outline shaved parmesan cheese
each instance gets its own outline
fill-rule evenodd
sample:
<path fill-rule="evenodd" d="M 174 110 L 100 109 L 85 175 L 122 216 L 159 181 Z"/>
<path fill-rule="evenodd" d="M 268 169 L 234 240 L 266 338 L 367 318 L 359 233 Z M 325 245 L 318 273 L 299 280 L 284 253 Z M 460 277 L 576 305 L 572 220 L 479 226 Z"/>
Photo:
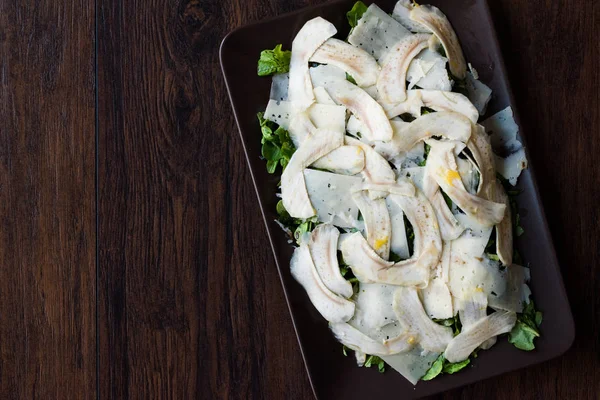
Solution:
<path fill-rule="evenodd" d="M 349 323 L 354 326 L 362 332 L 378 340 L 383 340 L 387 338 L 381 336 L 383 327 L 397 321 L 396 316 L 392 308 L 393 298 L 394 293 L 397 289 L 397 286 L 374 283 L 360 283 L 358 292 L 355 297 L 356 301 L 356 312 L 353 318 Z M 398 335 L 404 330 L 400 327 L 394 336 Z"/>
<path fill-rule="evenodd" d="M 452 90 L 452 83 L 446 69 L 446 64 L 448 60 L 437 52 L 429 49 L 424 49 L 410 65 L 417 64 L 412 68 L 417 68 L 417 66 L 427 70 L 423 77 L 413 76 L 412 79 L 408 79 L 412 88 L 416 86 L 422 89 L 447 91 L 448 92 Z"/>
<path fill-rule="evenodd" d="M 283 73 L 281 74 L 277 74 L 273 75 L 271 88 L 270 95 L 270 100 L 281 101 L 287 101 L 288 99 L 289 75 L 289 73 Z"/>
<path fill-rule="evenodd" d="M 373 56 L 378 61 L 402 38 L 410 35 L 410 32 L 375 4 L 371 4 L 358 22 L 357 26 L 352 29 L 348 38 L 349 43 L 364 50 Z"/>
<path fill-rule="evenodd" d="M 427 287 L 422 289 L 423 305 L 426 312 L 429 317 L 439 319 L 445 319 L 454 317 L 453 306 L 453 302 L 451 294 L 447 285 L 442 279 L 432 279 Z"/>
<path fill-rule="evenodd" d="M 440 353 L 425 351 L 421 346 L 417 346 L 407 353 L 390 356 L 383 356 L 382 359 L 415 386 L 417 384 L 421 377 L 423 377 L 436 359 L 438 358 Z"/>
<path fill-rule="evenodd" d="M 362 87 L 372 86 L 377 82 L 377 78 L 379 74 L 379 67 L 376 60 L 370 54 L 363 50 L 340 40 L 332 38 L 326 41 L 312 56 L 311 61 L 323 64 L 334 65 L 340 68 L 353 77 L 357 84 Z"/>
<path fill-rule="evenodd" d="M 362 179 L 359 177 L 342 175 L 310 169 L 305 169 L 304 174 L 307 190 L 313 206 L 316 210 L 319 221 L 326 222 L 331 222 L 333 225 L 346 228 L 354 228 L 358 217 L 358 208 L 352 199 L 352 187 L 361 183 Z"/>
<path fill-rule="evenodd" d="M 484 115 L 486 111 L 487 107 L 492 95 L 492 90 L 486 85 L 477 79 L 469 72 L 466 77 L 466 84 L 467 96 L 472 103 L 478 111 L 479 115 Z"/>
<path fill-rule="evenodd" d="M 524 148 L 521 149 L 505 158 L 494 155 L 495 161 L 496 170 L 513 185 L 513 186 L 517 184 L 517 181 L 522 171 L 527 168 L 528 162 L 525 153 Z"/>
<path fill-rule="evenodd" d="M 346 81 L 346 73 L 341 69 L 333 65 L 319 65 L 315 67 L 311 67 L 309 71 L 313 86 L 316 87 L 325 87 L 331 83 L 341 81 Z"/>
<path fill-rule="evenodd" d="M 310 58 L 319 47 L 329 38 L 337 33 L 335 26 L 321 17 L 317 17 L 304 24 L 292 42 L 292 51 L 289 74 L 289 88 L 288 92 L 289 98 L 297 111 L 304 111 L 315 101 L 308 62 Z"/>
<path fill-rule="evenodd" d="M 530 291 L 526 283 L 530 278 L 530 269 L 514 264 L 507 268 L 506 277 L 506 289 L 501 293 L 491 293 L 489 296 L 489 306 L 497 310 L 505 310 L 519 313 L 523 311 L 523 304 L 528 301 Z"/>

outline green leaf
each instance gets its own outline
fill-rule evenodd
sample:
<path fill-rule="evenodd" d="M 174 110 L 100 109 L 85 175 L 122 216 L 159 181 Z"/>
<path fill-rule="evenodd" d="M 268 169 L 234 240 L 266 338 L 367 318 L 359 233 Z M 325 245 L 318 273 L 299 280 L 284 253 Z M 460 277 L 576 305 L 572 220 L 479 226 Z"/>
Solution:
<path fill-rule="evenodd" d="M 342 345 L 342 351 L 344 356 L 345 356 L 349 355 L 347 354 L 347 350 L 351 350 L 347 347 L 348 346 Z"/>
<path fill-rule="evenodd" d="M 436 112 L 434 109 L 427 107 L 421 107 L 421 115 L 424 115 Z"/>
<path fill-rule="evenodd" d="M 354 5 L 350 11 L 346 14 L 348 21 L 351 27 L 354 28 L 358 23 L 363 14 L 367 11 L 367 7 L 363 2 L 359 1 L 354 4 Z"/>
<path fill-rule="evenodd" d="M 269 174 L 271 174 L 275 173 L 278 162 L 277 160 L 273 161 L 274 160 L 268 160 L 267 163 L 267 170 Z"/>
<path fill-rule="evenodd" d="M 403 260 L 398 254 L 392 251 L 390 251 L 389 257 L 389 261 L 395 262 L 399 262 Z"/>
<path fill-rule="evenodd" d="M 538 310 L 535 314 L 535 318 L 534 321 L 537 327 L 539 327 L 541 324 L 543 320 L 543 314 L 539 311 Z"/>
<path fill-rule="evenodd" d="M 346 73 L 346 80 L 354 84 L 355 85 L 357 85 L 357 82 L 355 80 L 350 74 Z"/>
<path fill-rule="evenodd" d="M 509 334 L 509 342 L 519 349 L 527 351 L 535 350 L 534 339 L 539 336 L 539 333 L 527 324 L 520 321 L 517 322 Z"/>
<path fill-rule="evenodd" d="M 444 361 L 445 360 L 443 354 L 439 356 L 426 373 L 421 379 L 421 380 L 426 381 L 432 380 L 436 377 L 441 373 L 442 373 Z"/>
<path fill-rule="evenodd" d="M 453 203 L 449 196 L 442 190 L 440 189 L 441 192 L 446 203 L 448 207 L 448 208 L 452 209 L 452 205 Z"/>
<path fill-rule="evenodd" d="M 441 325 L 446 327 L 450 327 L 454 325 L 455 321 L 454 317 L 446 319 L 433 319 L 433 321 Z"/>
<path fill-rule="evenodd" d="M 499 256 L 496 254 L 490 253 L 486 253 L 487 257 L 491 260 L 496 261 L 500 261 Z"/>
<path fill-rule="evenodd" d="M 415 120 L 417 118 L 413 117 L 410 113 L 404 113 L 398 116 L 405 122 L 407 122 L 409 123 Z"/>
<path fill-rule="evenodd" d="M 516 236 L 519 237 L 524 234 L 525 231 L 524 230 L 521 226 L 517 226 L 515 229 Z"/>
<path fill-rule="evenodd" d="M 277 73 L 284 73 L 289 71 L 289 66 L 291 58 L 291 51 L 283 51 L 280 43 L 272 50 L 262 50 L 258 63 L 257 72 L 259 76 L 268 76 Z"/>
<path fill-rule="evenodd" d="M 364 364 L 364 367 L 370 368 L 371 366 L 376 365 L 377 365 L 379 373 L 380 372 L 381 373 L 385 372 L 385 363 L 380 357 L 372 355 L 368 355 L 368 356 Z"/>
<path fill-rule="evenodd" d="M 541 312 L 535 309 L 535 305 L 533 301 L 529 301 L 525 306 L 522 313 L 517 315 L 517 322 L 509 334 L 509 342 L 519 349 L 529 351 L 535 349 L 534 338 L 541 336 L 538 328 L 542 321 L 543 317 Z"/>
<path fill-rule="evenodd" d="M 281 157 L 281 151 L 278 145 L 270 141 L 266 141 L 262 146 L 261 153 L 264 158 L 269 161 L 278 161 Z"/>
<path fill-rule="evenodd" d="M 453 363 L 445 362 L 443 367 L 442 372 L 446 374 L 453 374 L 463 369 L 468 365 L 470 364 L 470 358 L 465 360 L 457 363 Z"/>

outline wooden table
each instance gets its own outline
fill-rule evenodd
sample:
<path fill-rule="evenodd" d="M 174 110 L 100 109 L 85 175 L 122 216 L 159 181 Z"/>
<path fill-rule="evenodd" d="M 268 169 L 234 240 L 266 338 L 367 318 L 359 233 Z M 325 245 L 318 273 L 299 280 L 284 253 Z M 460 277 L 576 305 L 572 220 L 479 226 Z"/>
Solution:
<path fill-rule="evenodd" d="M 219 67 L 218 47 L 226 32 L 242 24 L 320 2 L 316 0 L 91 1 L 43 0 L 34 5 L 24 1 L 0 0 L 0 301 L 0 399 L 167 398 L 308 399 L 312 396 L 256 201 Z M 557 360 L 444 394 L 439 399 L 597 399 L 600 392 L 600 269 L 600 208 L 600 138 L 598 33 L 600 8 L 595 0 L 536 1 L 496 0 L 491 4 L 529 143 L 536 144 L 532 156 L 578 329 L 574 348 Z"/>

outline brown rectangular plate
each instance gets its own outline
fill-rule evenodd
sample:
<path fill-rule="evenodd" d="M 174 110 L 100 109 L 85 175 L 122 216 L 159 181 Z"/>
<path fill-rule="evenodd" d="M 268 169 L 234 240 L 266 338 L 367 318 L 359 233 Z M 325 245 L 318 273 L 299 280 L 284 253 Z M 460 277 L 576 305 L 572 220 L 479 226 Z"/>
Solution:
<path fill-rule="evenodd" d="M 454 375 L 445 375 L 428 382 L 420 382 L 416 388 L 390 367 L 383 375 L 374 368 L 358 368 L 353 357 L 344 357 L 339 344 L 328 329 L 326 322 L 314 308 L 302 288 L 292 277 L 289 271 L 289 262 L 293 249 L 276 223 L 276 212 L 278 175 L 269 175 L 261 155 L 260 135 L 256 114 L 265 109 L 269 98 L 271 79 L 258 77 L 256 73 L 257 60 L 261 51 L 282 42 L 284 49 L 290 49 L 293 38 L 306 21 L 320 15 L 338 27 L 338 37 L 345 38 L 349 30 L 345 14 L 353 6 L 354 0 L 332 2 L 245 26 L 230 33 L 223 41 L 220 52 L 221 64 L 241 137 L 290 311 L 313 390 L 318 398 L 362 399 L 389 396 L 408 399 L 433 394 L 548 360 L 565 352 L 574 340 L 574 324 L 548 227 L 541 203 L 531 164 L 520 177 L 518 187 L 524 191 L 518 198 L 525 234 L 516 240 L 516 245 L 531 271 L 531 286 L 536 306 L 545 314 L 541 327 L 542 337 L 536 340 L 536 350 L 529 352 L 519 351 L 503 338 L 491 350 L 482 351 L 470 367 Z M 439 7 L 448 17 L 457 32 L 467 60 L 478 70 L 481 80 L 493 89 L 493 98 L 487 110 L 490 115 L 510 105 L 520 126 L 519 118 L 508 83 L 506 72 L 486 0 L 423 0 Z M 375 1 L 386 12 L 392 12 L 395 0 Z M 524 138 L 521 131 L 521 141 L 526 145 Z M 530 149 L 536 151 L 535 145 Z"/>

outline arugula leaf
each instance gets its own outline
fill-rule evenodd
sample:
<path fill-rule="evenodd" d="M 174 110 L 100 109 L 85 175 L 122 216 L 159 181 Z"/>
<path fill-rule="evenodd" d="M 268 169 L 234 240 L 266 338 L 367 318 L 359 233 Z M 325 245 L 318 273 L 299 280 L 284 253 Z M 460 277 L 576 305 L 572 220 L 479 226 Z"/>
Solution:
<path fill-rule="evenodd" d="M 346 80 L 354 84 L 355 85 L 357 85 L 357 83 L 354 78 L 350 74 L 346 73 Z"/>
<path fill-rule="evenodd" d="M 358 23 L 358 22 L 362 16 L 367 10 L 367 6 L 361 1 L 357 1 L 352 8 L 346 15 L 351 28 L 355 28 Z"/>
<path fill-rule="evenodd" d="M 300 245 L 300 239 L 304 233 L 310 232 L 319 224 L 317 216 L 307 219 L 300 219 L 291 217 L 285 208 L 281 199 L 276 206 L 276 210 L 279 216 L 278 221 L 285 227 L 290 230 L 291 234 L 291 239 L 295 239 L 297 244 Z"/>
<path fill-rule="evenodd" d="M 284 73 L 289 71 L 289 66 L 291 58 L 291 51 L 283 51 L 280 43 L 272 50 L 263 50 L 260 55 L 257 68 L 257 72 L 258 76 L 268 76 L 277 73 Z"/>
<path fill-rule="evenodd" d="M 522 313 L 517 314 L 517 322 L 509 334 L 509 342 L 519 349 L 529 351 L 535 349 L 534 339 L 541 336 L 538 328 L 544 318 L 541 312 L 536 310 L 533 301 L 530 301 L 524 308 Z"/>
<path fill-rule="evenodd" d="M 421 107 L 421 115 L 424 115 L 436 112 L 434 109 L 427 107 Z"/>
<path fill-rule="evenodd" d="M 426 165 L 427 160 L 431 147 L 429 144 L 425 143 L 424 144 L 424 159 L 417 164 L 422 167 Z"/>
<path fill-rule="evenodd" d="M 465 360 L 457 363 L 450 363 L 445 360 L 442 372 L 446 374 L 453 374 L 463 369 L 468 365 L 470 364 L 470 360 L 469 358 Z"/>
<path fill-rule="evenodd" d="M 403 260 L 398 254 L 392 251 L 390 251 L 389 256 L 389 261 L 395 262 L 399 262 Z"/>
<path fill-rule="evenodd" d="M 490 253 L 486 253 L 486 256 L 491 260 L 496 261 L 500 261 L 499 256 L 496 254 Z"/>
<path fill-rule="evenodd" d="M 352 350 L 351 349 L 344 345 L 342 345 L 342 352 L 344 356 L 345 356 L 349 355 L 347 353 L 348 350 Z"/>
<path fill-rule="evenodd" d="M 423 377 L 421 377 L 421 380 L 426 381 L 428 381 L 433 379 L 442 373 L 444 361 L 445 359 L 443 355 L 444 354 L 441 354 L 432 365 Z"/>
<path fill-rule="evenodd" d="M 295 147 L 289 135 L 289 132 L 275 123 L 264 118 L 264 113 L 260 112 L 257 115 L 261 129 L 262 137 L 261 141 L 262 145 L 261 152 L 262 156 L 267 162 L 267 171 L 271 174 L 275 173 L 277 166 L 281 165 L 284 170 L 295 151 Z"/>
<path fill-rule="evenodd" d="M 440 190 L 447 205 L 449 209 L 452 209 L 452 205 L 453 203 L 449 196 L 442 190 L 440 188 Z"/>
<path fill-rule="evenodd" d="M 410 113 L 404 113 L 398 116 L 402 119 L 402 121 L 410 123 L 411 122 L 415 120 L 417 118 L 413 117 Z"/>
<path fill-rule="evenodd" d="M 374 365 L 378 365 L 378 370 L 381 374 L 385 372 L 385 363 L 380 357 L 372 355 L 369 355 L 366 360 L 364 366 L 365 367 L 369 368 Z"/>
<path fill-rule="evenodd" d="M 432 365 L 426 373 L 420 380 L 427 381 L 431 380 L 442 374 L 453 374 L 463 369 L 470 364 L 470 358 L 460 362 L 456 363 L 451 363 L 445 359 L 443 354 L 441 354 Z"/>

